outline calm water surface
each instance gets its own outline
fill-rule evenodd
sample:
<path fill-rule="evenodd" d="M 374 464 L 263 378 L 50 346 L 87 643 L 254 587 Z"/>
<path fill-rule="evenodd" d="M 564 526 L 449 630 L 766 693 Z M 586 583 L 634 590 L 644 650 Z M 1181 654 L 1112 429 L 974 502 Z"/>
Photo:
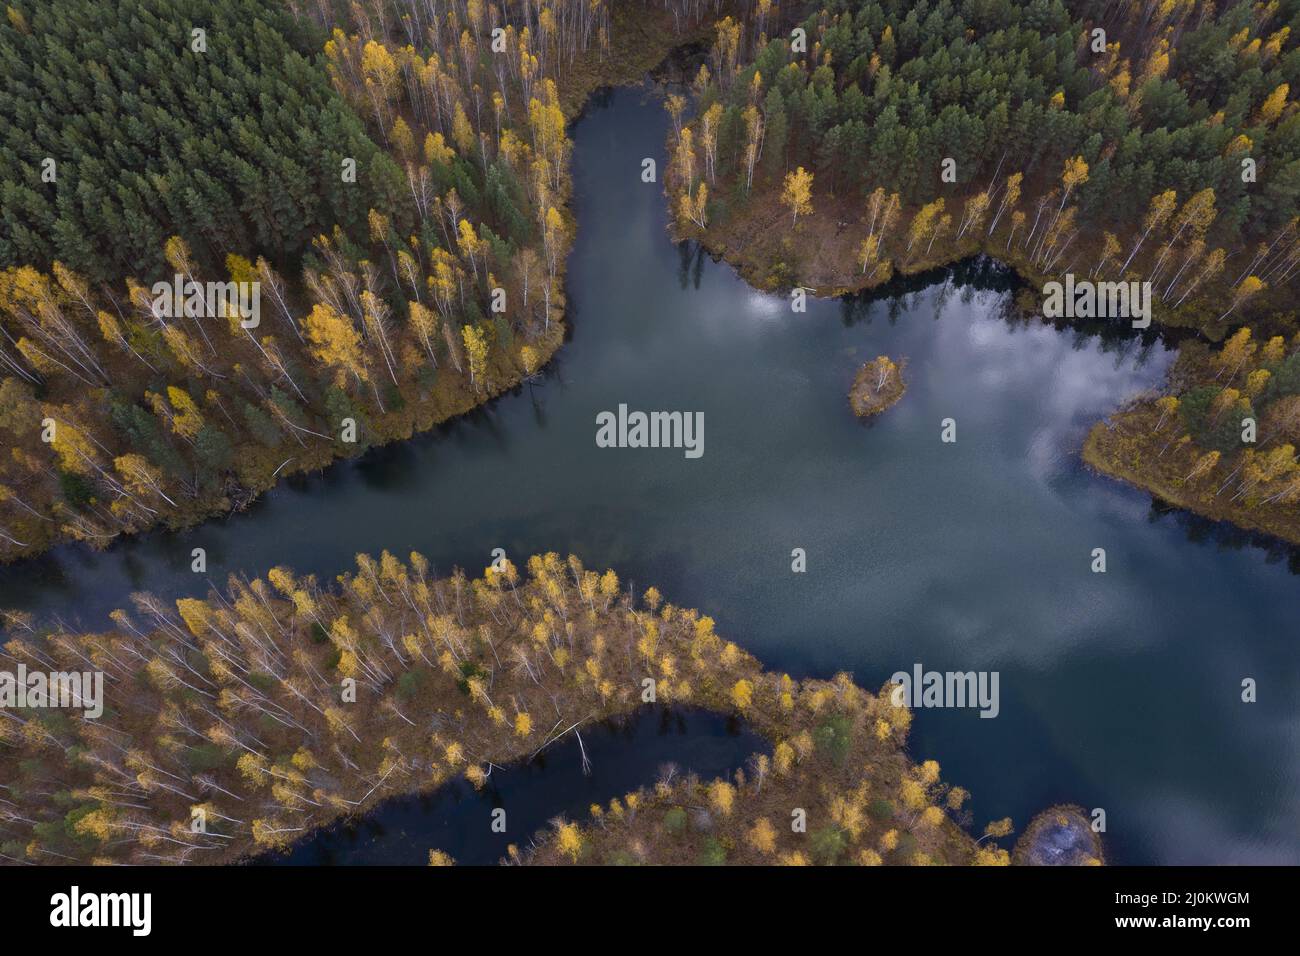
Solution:
<path fill-rule="evenodd" d="M 487 784 L 479 792 L 462 779 L 423 796 L 398 797 L 384 802 L 362 820 L 322 830 L 282 855 L 257 861 L 285 865 L 426 865 L 430 848 L 442 849 L 462 865 L 491 865 L 506 857 L 509 843 L 525 847 L 529 838 L 561 813 L 569 820 L 586 820 L 592 803 L 608 806 L 610 800 L 654 782 L 661 774 L 694 772 L 704 780 L 727 775 L 745 764 L 751 754 L 772 752 L 769 743 L 728 717 L 699 710 L 653 708 L 622 721 L 583 726 L 581 746 L 571 733 L 530 762 L 493 769 Z M 493 812 L 504 809 L 505 833 L 492 832 Z M 583 768 L 584 749 L 589 765 Z"/>
<path fill-rule="evenodd" d="M 206 547 L 212 580 L 281 564 L 328 576 L 350 567 L 357 552 L 420 550 L 442 571 L 484 568 L 497 546 L 519 559 L 536 551 L 570 552 L 716 618 L 719 629 L 775 668 L 822 677 L 844 669 L 871 687 L 920 661 L 929 670 L 999 670 L 1002 708 L 997 720 L 973 712 L 919 711 L 911 742 L 915 756 L 940 760 L 946 779 L 971 789 L 977 821 L 1010 815 L 1021 828 L 1035 811 L 1062 800 L 1107 810 L 1110 859 L 1125 863 L 1300 862 L 1300 672 L 1296 649 L 1300 586 L 1293 556 L 1230 540 L 1180 515 L 1156 513 L 1148 496 L 1083 471 L 1077 453 L 1089 424 L 1162 378 L 1172 355 L 1163 344 L 1006 321 L 997 276 L 949 275 L 924 289 L 871 302 L 810 301 L 807 314 L 793 314 L 785 298 L 755 292 L 726 267 L 667 241 L 661 188 L 639 182 L 641 157 L 663 157 L 664 111 L 639 90 L 606 96 L 576 127 L 575 180 L 579 229 L 567 285 L 575 333 L 545 377 L 444 430 L 285 485 L 246 512 L 181 535 L 153 534 L 97 554 L 75 546 L 0 573 L 0 606 L 18 606 L 96 626 L 135 589 L 175 596 L 206 591 L 207 581 L 189 572 L 190 548 Z M 696 461 L 670 449 L 597 449 L 594 418 L 621 403 L 633 409 L 705 412 L 705 455 Z M 857 366 L 881 353 L 908 360 L 906 398 L 868 427 L 848 413 L 846 394 Z M 1259 703 L 1239 702 L 1242 678 L 1259 681 Z M 1106 548 L 1109 573 L 1090 574 L 1091 550 Z M 958 442 L 940 443 L 940 421 L 956 419 Z M 808 572 L 791 573 L 793 548 L 806 549 Z"/>

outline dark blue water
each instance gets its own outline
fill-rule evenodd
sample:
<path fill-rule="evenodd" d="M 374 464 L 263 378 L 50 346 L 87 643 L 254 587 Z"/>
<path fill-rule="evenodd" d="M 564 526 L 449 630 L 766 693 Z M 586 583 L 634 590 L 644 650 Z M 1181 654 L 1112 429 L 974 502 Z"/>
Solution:
<path fill-rule="evenodd" d="M 670 767 L 679 775 L 694 772 L 704 780 L 729 775 L 755 753 L 771 753 L 771 745 L 732 719 L 700 710 L 653 708 L 625 720 L 580 728 L 582 744 L 571 734 L 529 762 L 493 770 L 485 787 L 477 791 L 462 779 L 426 795 L 388 799 L 363 819 L 322 830 L 285 853 L 257 861 L 293 865 L 427 865 L 429 848 L 447 852 L 460 864 L 490 865 L 507 856 L 509 843 L 525 849 L 533 836 L 558 815 L 570 820 L 586 820 L 592 803 L 608 808 L 609 801 L 652 783 Z M 493 831 L 493 811 L 504 808 L 504 832 Z M 588 759 L 587 773 L 583 767 L 583 749 Z"/>
<path fill-rule="evenodd" d="M 545 549 L 566 552 L 715 617 L 719 630 L 779 670 L 822 677 L 846 669 L 863 685 L 880 686 L 898 669 L 997 670 L 1002 711 L 990 721 L 969 710 L 918 712 L 911 743 L 915 757 L 939 759 L 946 779 L 971 789 L 977 822 L 1009 815 L 1022 827 L 1047 804 L 1066 801 L 1107 810 L 1109 859 L 1135 863 L 1300 862 L 1300 663 L 1296 652 L 1300 580 L 1287 566 L 1293 556 L 1155 509 L 1149 496 L 1085 471 L 1077 454 L 1089 426 L 1134 394 L 1159 383 L 1173 355 L 1162 343 L 1007 320 L 1005 283 L 984 269 L 954 272 L 922 290 L 865 302 L 811 301 L 806 315 L 791 312 L 786 298 L 755 292 L 727 267 L 667 240 L 661 187 L 639 181 L 642 157 L 663 157 L 666 116 L 643 92 L 625 89 L 597 102 L 575 129 L 575 194 L 579 228 L 567 282 L 573 334 L 544 379 L 443 430 L 280 487 L 248 511 L 180 535 L 154 534 L 97 554 L 76 546 L 0 572 L 0 606 L 19 606 L 100 627 L 133 589 L 175 596 L 206 591 L 207 580 L 189 572 L 191 547 L 206 547 L 211 579 L 283 564 L 325 576 L 350 567 L 357 552 L 420 550 L 445 574 L 456 563 L 477 574 L 500 546 L 516 559 Z M 632 409 L 705 412 L 705 454 L 695 461 L 672 449 L 600 449 L 595 446 L 595 416 L 624 402 Z M 908 360 L 906 397 L 870 426 L 853 418 L 845 397 L 857 367 L 881 353 Z M 1248 676 L 1259 682 L 1259 703 L 1241 703 L 1239 685 Z M 1106 548 L 1108 573 L 1090 573 L 1091 551 Z M 956 419 L 957 443 L 940 442 L 940 422 Z M 793 548 L 807 550 L 807 573 L 791 573 Z"/>

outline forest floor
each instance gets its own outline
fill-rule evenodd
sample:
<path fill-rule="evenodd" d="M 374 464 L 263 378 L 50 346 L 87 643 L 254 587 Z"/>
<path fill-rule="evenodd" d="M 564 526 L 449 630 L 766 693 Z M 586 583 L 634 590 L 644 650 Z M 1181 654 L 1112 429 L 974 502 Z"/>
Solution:
<path fill-rule="evenodd" d="M 635 84 L 657 69 L 677 50 L 705 40 L 714 34 L 712 18 L 707 18 L 676 33 L 672 16 L 662 8 L 631 9 L 626 4 L 612 6 L 611 51 L 603 57 L 597 53 L 587 54 L 576 61 L 560 85 L 560 100 L 566 116 L 572 120 L 581 114 L 591 94 L 605 87 Z"/>

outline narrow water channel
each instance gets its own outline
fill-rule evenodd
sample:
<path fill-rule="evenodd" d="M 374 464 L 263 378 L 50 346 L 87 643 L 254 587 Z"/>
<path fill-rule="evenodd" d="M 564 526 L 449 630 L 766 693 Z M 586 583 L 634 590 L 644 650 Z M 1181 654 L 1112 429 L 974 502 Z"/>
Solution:
<path fill-rule="evenodd" d="M 558 815 L 570 820 L 586 820 L 592 803 L 608 807 L 609 802 L 665 776 L 694 773 L 705 781 L 728 775 L 744 765 L 752 754 L 772 752 L 767 741 L 730 718 L 694 708 L 649 708 L 625 720 L 584 726 L 580 743 L 571 733 L 529 762 L 493 769 L 485 788 L 478 790 L 462 779 L 426 795 L 391 798 L 360 820 L 339 824 L 312 835 L 283 854 L 258 858 L 258 864 L 302 865 L 427 865 L 429 849 L 441 849 L 462 865 L 490 865 L 506 857 L 510 843 L 524 849 L 531 838 Z"/>
<path fill-rule="evenodd" d="M 190 548 L 206 547 L 211 580 L 281 564 L 327 576 L 350 567 L 357 552 L 420 550 L 443 573 L 457 564 L 478 573 L 498 546 L 516 558 L 545 549 L 569 553 L 716 618 L 718 629 L 775 668 L 822 677 L 846 669 L 863 685 L 878 686 L 900 669 L 998 671 L 1001 711 L 983 720 L 975 710 L 920 711 L 914 724 L 912 753 L 941 761 L 945 779 L 970 789 L 978 822 L 1010 815 L 1021 828 L 1035 811 L 1061 800 L 1106 809 L 1109 859 L 1122 863 L 1300 862 L 1300 667 L 1296 652 L 1300 587 L 1295 558 L 1155 509 L 1149 496 L 1084 471 L 1077 453 L 1088 426 L 1131 395 L 1159 383 L 1173 355 L 1162 343 L 1005 320 L 1006 289 L 995 271 L 961 269 L 918 291 L 852 303 L 813 300 L 805 314 L 792 314 L 786 298 L 753 291 L 728 267 L 668 241 L 661 187 L 640 183 L 641 157 L 663 157 L 666 116 L 656 101 L 638 89 L 602 96 L 575 128 L 575 190 L 579 229 L 567 284 L 574 336 L 542 379 L 447 428 L 278 488 L 248 511 L 180 535 L 153 534 L 97 554 L 75 546 L 0 572 L 0 603 L 101 627 L 134 589 L 175 597 L 207 590 L 207 580 L 189 572 Z M 601 449 L 594 443 L 596 415 L 630 408 L 704 412 L 704 455 L 691 460 L 675 449 Z M 881 353 L 908 360 L 905 399 L 869 427 L 852 417 L 845 396 L 857 366 Z M 1239 700 L 1244 677 L 1259 681 L 1258 704 Z M 1106 548 L 1108 573 L 1090 573 L 1091 551 Z M 944 418 L 956 419 L 957 442 L 939 441 Z M 795 547 L 806 550 L 807 572 L 790 570 Z"/>

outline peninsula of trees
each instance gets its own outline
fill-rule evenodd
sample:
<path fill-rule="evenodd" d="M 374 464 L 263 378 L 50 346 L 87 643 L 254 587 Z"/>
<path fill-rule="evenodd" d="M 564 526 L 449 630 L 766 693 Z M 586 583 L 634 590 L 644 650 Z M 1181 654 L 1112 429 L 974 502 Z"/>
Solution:
<path fill-rule="evenodd" d="M 887 693 L 869 694 L 844 674 L 830 681 L 798 680 L 763 669 L 757 660 L 715 632 L 712 619 L 667 603 L 654 588 L 634 596 L 616 577 L 551 553 L 528 559 L 525 576 L 507 560 L 473 580 L 458 571 L 439 580 L 418 553 L 405 563 L 385 552 L 378 560 L 360 554 L 355 571 L 328 585 L 280 566 L 253 580 L 232 576 L 226 590 L 169 605 L 148 594 L 133 595 L 133 608 L 114 612 L 112 631 L 79 634 L 11 614 L 1 658 L 8 669 L 104 672 L 104 714 L 96 720 L 72 710 L 0 709 L 0 857 L 9 863 L 227 863 L 284 846 L 339 818 L 366 812 L 388 796 L 424 791 L 461 776 L 483 787 L 495 766 L 527 758 L 588 723 L 642 708 L 648 685 L 659 703 L 690 704 L 740 716 L 772 742 L 771 755 L 755 755 L 748 771 L 728 780 L 675 779 L 594 810 L 589 822 L 560 820 L 542 835 L 520 834 L 509 859 L 538 862 L 806 862 L 1006 864 L 1010 857 L 994 841 L 1011 833 L 1011 821 L 996 821 L 978 842 L 964 831 L 966 791 L 941 783 L 936 762 L 912 763 L 903 751 L 912 715 Z M 717 822 L 711 839 L 695 838 L 701 813 Z M 803 810 L 806 828 L 790 825 L 796 808 Z"/>
<path fill-rule="evenodd" d="M 1101 472 L 1136 483 L 1169 502 L 1208 517 L 1266 533 L 1300 545 L 1300 466 L 1296 451 L 1300 444 L 1300 332 L 1287 339 L 1279 334 L 1256 341 L 1249 327 L 1242 327 L 1216 350 L 1196 342 L 1184 345 L 1171 372 L 1167 394 L 1144 396 L 1093 428 L 1084 446 L 1084 460 Z"/>
<path fill-rule="evenodd" d="M 763 288 L 801 284 L 827 295 L 882 283 L 897 272 L 913 273 L 983 252 L 1007 262 L 1033 284 L 1067 273 L 1102 281 L 1151 281 L 1157 321 L 1195 327 L 1216 338 L 1247 312 L 1287 306 L 1300 261 L 1300 112 L 1291 93 L 1300 83 L 1300 3 L 1133 2 L 968 0 L 824 0 L 807 17 L 785 24 L 769 0 L 758 0 L 745 14 L 718 22 L 710 59 L 693 83 L 694 116 L 687 122 L 685 96 L 671 97 L 670 188 L 678 234 L 699 239 Z"/>

